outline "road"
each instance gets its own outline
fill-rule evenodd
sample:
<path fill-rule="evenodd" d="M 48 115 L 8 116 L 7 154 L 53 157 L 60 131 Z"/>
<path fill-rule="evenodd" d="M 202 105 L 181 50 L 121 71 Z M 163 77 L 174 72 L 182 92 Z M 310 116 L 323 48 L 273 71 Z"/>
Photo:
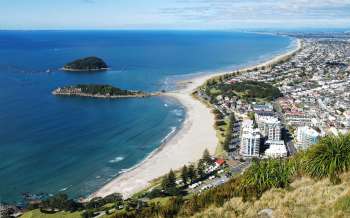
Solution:
<path fill-rule="evenodd" d="M 210 180 L 210 178 L 204 181 L 203 180 L 201 185 L 193 189 L 188 188 L 187 191 L 190 193 L 199 193 L 205 188 L 203 187 L 208 187 L 213 188 L 220 185 L 225 183 L 229 181 L 231 177 L 241 173 L 242 172 L 250 165 L 251 161 L 247 160 L 247 161 L 241 163 L 236 166 L 230 167 L 229 166 L 231 175 L 229 178 L 224 171 L 220 176 Z"/>

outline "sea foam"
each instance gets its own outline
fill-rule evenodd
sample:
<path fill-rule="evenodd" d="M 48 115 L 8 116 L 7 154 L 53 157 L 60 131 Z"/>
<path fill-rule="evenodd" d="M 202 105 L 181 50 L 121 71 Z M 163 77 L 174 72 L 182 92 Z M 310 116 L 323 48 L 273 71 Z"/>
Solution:
<path fill-rule="evenodd" d="M 124 160 L 124 157 L 119 156 L 109 161 L 109 163 L 116 163 L 121 161 Z"/>

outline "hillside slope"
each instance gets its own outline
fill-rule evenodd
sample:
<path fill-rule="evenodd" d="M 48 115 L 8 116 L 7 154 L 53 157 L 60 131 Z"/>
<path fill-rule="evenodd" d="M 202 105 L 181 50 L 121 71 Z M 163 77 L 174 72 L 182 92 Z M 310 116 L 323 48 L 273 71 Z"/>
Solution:
<path fill-rule="evenodd" d="M 299 218 L 310 217 L 328 217 L 350 217 L 350 173 L 341 175 L 342 183 L 334 186 L 327 178 L 316 182 L 308 177 L 303 177 L 296 180 L 292 183 L 289 189 L 272 189 L 264 193 L 259 200 L 252 202 L 243 202 L 241 198 L 233 198 L 222 206 L 224 207 L 212 207 L 192 217 L 199 218 L 207 218 L 245 217 L 270 217 L 265 214 L 258 215 L 263 209 L 272 209 L 272 217 L 276 217 L 280 218 L 287 217 Z"/>

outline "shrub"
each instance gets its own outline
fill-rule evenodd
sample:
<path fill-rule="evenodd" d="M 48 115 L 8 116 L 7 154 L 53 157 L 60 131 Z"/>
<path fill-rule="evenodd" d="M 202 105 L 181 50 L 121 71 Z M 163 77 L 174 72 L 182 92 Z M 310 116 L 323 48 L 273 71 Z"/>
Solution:
<path fill-rule="evenodd" d="M 147 197 L 151 199 L 159 197 L 164 197 L 165 195 L 159 188 L 155 188 L 153 189 L 149 192 L 146 194 L 146 198 Z"/>
<path fill-rule="evenodd" d="M 344 172 L 348 170 L 350 166 L 350 134 L 346 135 L 341 135 L 337 137 L 333 136 L 327 136 L 321 139 L 320 139 L 319 143 L 310 148 L 306 155 L 305 166 L 305 171 L 311 176 L 315 178 L 320 178 L 329 177 L 331 182 L 334 184 L 339 183 L 340 181 L 339 175 Z"/>
<path fill-rule="evenodd" d="M 272 188 L 283 188 L 288 187 L 294 174 L 294 168 L 292 163 L 288 160 L 282 160 L 270 159 L 268 160 L 254 160 L 251 166 L 244 174 L 240 182 L 240 194 L 244 200 L 261 197 L 262 193 Z"/>

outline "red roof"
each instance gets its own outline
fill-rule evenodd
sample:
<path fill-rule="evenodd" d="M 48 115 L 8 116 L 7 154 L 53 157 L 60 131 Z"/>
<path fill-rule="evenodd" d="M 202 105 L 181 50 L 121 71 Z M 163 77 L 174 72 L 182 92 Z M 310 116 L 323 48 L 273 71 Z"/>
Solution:
<path fill-rule="evenodd" d="M 217 159 L 215 162 L 219 165 L 221 165 L 225 163 L 225 160 L 223 159 Z"/>

